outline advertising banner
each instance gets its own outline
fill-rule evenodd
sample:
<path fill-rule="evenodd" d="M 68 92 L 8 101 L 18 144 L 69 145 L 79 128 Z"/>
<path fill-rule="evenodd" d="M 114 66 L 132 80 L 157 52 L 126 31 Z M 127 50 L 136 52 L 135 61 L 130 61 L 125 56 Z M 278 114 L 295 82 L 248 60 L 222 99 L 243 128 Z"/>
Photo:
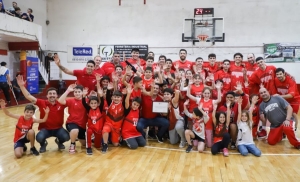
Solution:
<path fill-rule="evenodd" d="M 291 62 L 300 61 L 300 43 L 275 43 L 271 44 L 264 44 L 264 56 L 266 60 L 266 62 Z"/>
<path fill-rule="evenodd" d="M 26 58 L 27 72 L 27 90 L 28 90 L 30 94 L 35 94 L 39 92 L 39 73 L 38 62 L 38 58 L 32 57 L 28 57 Z"/>
<path fill-rule="evenodd" d="M 95 45 L 93 46 L 68 46 L 68 50 L 67 54 L 68 54 L 67 58 L 67 62 L 76 63 L 84 63 L 88 61 L 89 60 L 94 60 L 94 57 L 98 54 L 97 51 L 97 46 Z"/>

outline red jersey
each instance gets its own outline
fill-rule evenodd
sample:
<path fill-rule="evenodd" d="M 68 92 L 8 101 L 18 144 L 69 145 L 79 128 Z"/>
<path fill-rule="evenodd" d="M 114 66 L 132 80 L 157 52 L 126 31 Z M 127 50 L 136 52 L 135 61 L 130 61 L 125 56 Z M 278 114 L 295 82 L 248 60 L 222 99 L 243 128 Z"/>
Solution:
<path fill-rule="evenodd" d="M 94 71 L 95 74 L 98 74 L 102 77 L 106 75 L 104 71 L 101 67 L 97 67 L 99 68 L 95 68 Z"/>
<path fill-rule="evenodd" d="M 223 136 L 223 134 L 228 132 L 228 128 L 225 123 L 224 124 L 220 124 L 215 127 L 214 130 L 214 134 L 213 143 L 216 143 L 222 141 L 223 137 L 222 134 Z"/>
<path fill-rule="evenodd" d="M 190 89 L 191 95 L 192 95 L 198 98 L 201 98 L 202 96 L 202 92 L 204 88 L 204 85 L 202 84 L 198 85 L 200 86 L 195 86 L 193 83 L 191 86 L 191 91 Z M 190 100 L 189 105 L 189 112 L 192 113 L 193 109 L 196 107 L 198 107 L 198 103 L 197 105 L 196 101 Z"/>
<path fill-rule="evenodd" d="M 151 89 L 152 82 L 155 80 L 152 78 L 148 79 L 147 80 L 143 74 L 141 77 L 143 81 L 143 84 L 146 90 L 148 91 L 152 90 Z"/>
<path fill-rule="evenodd" d="M 290 99 L 285 99 L 291 104 L 299 104 L 300 99 L 299 94 L 295 80 L 293 80 L 290 76 L 286 75 L 285 80 L 281 82 L 276 76 L 275 81 L 275 87 L 277 88 L 277 92 L 279 95 L 283 95 L 290 94 L 294 97 Z"/>
<path fill-rule="evenodd" d="M 213 101 L 214 100 L 210 99 L 207 101 L 206 101 L 203 99 L 201 99 L 200 102 L 201 103 L 203 104 L 202 108 L 204 112 L 208 114 L 209 118 L 208 122 L 205 125 L 205 130 L 213 130 L 212 111 L 213 113 Z"/>
<path fill-rule="evenodd" d="M 158 96 L 154 99 L 153 100 L 151 96 L 143 95 L 142 93 L 142 105 L 141 109 L 142 108 L 141 112 L 142 114 L 142 118 L 148 119 L 152 119 L 156 117 L 157 117 L 158 114 L 157 113 L 153 113 L 152 111 L 153 103 L 154 101 L 159 102 L 163 102 L 162 98 L 159 96 Z"/>
<path fill-rule="evenodd" d="M 142 90 L 140 89 L 137 90 L 133 89 L 131 94 L 130 97 L 130 101 L 131 101 L 136 97 L 137 97 L 141 98 L 142 94 Z"/>
<path fill-rule="evenodd" d="M 98 106 L 94 111 L 94 109 L 90 109 L 88 115 L 88 128 L 92 129 L 95 132 L 99 134 L 103 133 L 102 132 L 104 122 L 103 120 L 103 116 Z"/>
<path fill-rule="evenodd" d="M 39 130 L 42 129 L 52 130 L 62 128 L 62 126 L 64 122 L 64 110 L 66 106 L 64 105 L 62 105 L 56 101 L 55 100 L 55 104 L 53 105 L 47 100 L 37 99 L 36 105 L 39 107 L 40 115 L 40 119 L 44 118 L 45 115 L 44 108 L 49 107 L 50 111 L 48 115 L 48 119 L 44 123 L 40 123 L 38 128 Z"/>
<path fill-rule="evenodd" d="M 243 85 L 244 81 L 243 67 L 242 65 L 240 66 L 236 66 L 234 62 L 233 61 L 230 67 L 231 77 L 231 90 L 235 90 L 234 86 L 235 87 L 237 83 L 237 82 L 241 82 Z"/>
<path fill-rule="evenodd" d="M 115 64 L 114 64 L 111 62 L 105 62 L 101 67 L 101 69 L 105 72 L 103 73 L 111 78 L 112 74 L 115 70 Z"/>
<path fill-rule="evenodd" d="M 24 116 L 20 116 L 16 125 L 14 140 L 14 144 L 15 143 L 19 140 L 25 137 L 26 137 L 27 132 L 31 129 L 32 129 L 33 123 L 33 118 L 28 119 L 30 120 L 25 120 Z"/>
<path fill-rule="evenodd" d="M 140 58 L 140 63 L 138 66 L 137 61 L 137 60 L 132 59 L 132 58 L 126 60 L 128 61 L 128 62 L 138 70 L 139 69 L 144 69 L 142 68 L 146 65 L 146 61 Z M 121 64 L 123 67 L 125 69 L 127 65 L 126 62 L 122 62 Z"/>
<path fill-rule="evenodd" d="M 264 86 L 269 92 L 272 95 L 276 94 L 277 92 L 274 81 L 275 79 L 276 68 L 273 66 L 266 66 L 265 70 L 257 69 L 252 75 L 249 80 L 249 87 L 251 88 L 257 86 L 258 86 L 261 84 L 265 85 Z"/>
<path fill-rule="evenodd" d="M 85 129 L 86 128 L 87 116 L 86 110 L 83 105 L 81 100 L 82 99 L 78 100 L 74 98 L 70 98 L 66 100 L 66 105 L 68 108 L 69 117 L 67 119 L 66 123 L 74 123 L 81 127 Z"/>
<path fill-rule="evenodd" d="M 82 70 L 74 70 L 73 72 L 74 76 L 78 77 L 77 78 L 77 82 L 76 80 L 77 85 L 82 85 L 83 87 L 87 87 L 89 88 L 89 92 L 96 89 L 96 81 L 95 72 L 94 72 L 91 74 L 87 74 L 86 70 L 84 69 Z"/>
<path fill-rule="evenodd" d="M 192 64 L 193 66 L 192 62 L 191 62 L 187 60 L 186 59 L 183 63 L 181 60 L 176 60 L 178 61 L 173 62 L 173 67 L 174 69 L 174 65 L 178 64 L 179 65 L 179 69 L 184 69 L 185 71 L 190 70 L 192 70 Z"/>
<path fill-rule="evenodd" d="M 231 121 L 229 122 L 237 123 L 238 111 L 238 103 L 234 103 L 231 107 L 230 110 L 231 108 Z M 244 94 L 242 97 L 243 101 L 242 102 L 242 109 L 244 109 L 248 104 L 248 96 Z M 227 111 L 227 107 L 228 106 L 224 105 L 220 107 L 219 107 L 218 111 L 221 111 L 226 113 Z"/>
<path fill-rule="evenodd" d="M 138 132 L 136 128 L 139 118 L 139 110 L 134 110 L 130 109 L 129 113 L 124 119 L 122 127 L 122 137 L 124 140 L 137 137 L 142 136 L 140 132 Z"/>
<path fill-rule="evenodd" d="M 214 75 L 214 80 L 219 80 L 220 78 L 223 82 L 223 90 L 226 92 L 231 90 L 231 74 L 228 70 L 228 72 L 225 72 L 224 70 L 221 70 L 217 71 Z"/>
<path fill-rule="evenodd" d="M 248 78 L 251 77 L 254 72 L 255 71 L 259 68 L 258 67 L 256 63 L 252 64 L 248 62 L 244 62 L 246 70 L 247 70 L 247 76 Z"/>
<path fill-rule="evenodd" d="M 121 129 L 122 124 L 124 116 L 124 107 L 121 102 L 117 104 L 116 104 L 113 102 L 112 102 L 107 111 L 106 117 L 106 121 L 104 121 L 113 127 L 113 128 L 118 130 Z"/>
<path fill-rule="evenodd" d="M 208 72 L 212 73 L 216 73 L 219 69 L 219 63 L 214 63 L 216 64 L 212 65 L 208 62 L 204 62 L 203 67 L 203 68 L 207 68 L 208 70 Z"/>

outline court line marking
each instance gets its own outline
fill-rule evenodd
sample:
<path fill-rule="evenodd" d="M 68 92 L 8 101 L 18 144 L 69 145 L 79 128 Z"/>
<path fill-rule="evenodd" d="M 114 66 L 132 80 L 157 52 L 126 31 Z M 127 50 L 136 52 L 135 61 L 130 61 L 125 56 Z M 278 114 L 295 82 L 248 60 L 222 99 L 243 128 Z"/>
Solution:
<path fill-rule="evenodd" d="M 149 148 L 154 149 L 163 150 L 176 151 L 185 152 L 185 150 L 183 149 L 179 149 L 165 148 L 159 147 L 149 146 L 145 146 L 145 148 Z M 267 154 L 263 153 L 262 152 L 262 156 L 300 156 L 300 152 L 299 154 L 279 154 L 265 153 Z M 234 152 L 229 152 L 230 156 L 231 154 L 236 155 L 241 155 L 240 153 Z M 204 151 L 201 153 L 206 153 L 211 154 L 211 152 L 209 151 Z M 195 152 L 200 153 L 197 151 L 192 151 L 190 152 Z M 295 150 L 297 150 L 296 148 Z"/>

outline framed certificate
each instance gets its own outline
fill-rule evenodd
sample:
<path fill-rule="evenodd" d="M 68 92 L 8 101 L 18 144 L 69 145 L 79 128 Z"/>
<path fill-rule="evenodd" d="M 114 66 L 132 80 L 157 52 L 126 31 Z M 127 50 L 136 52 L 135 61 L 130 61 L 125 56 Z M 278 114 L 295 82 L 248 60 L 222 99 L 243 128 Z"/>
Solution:
<path fill-rule="evenodd" d="M 153 102 L 152 111 L 154 113 L 168 113 L 168 104 L 170 103 L 166 102 L 154 102 L 156 101 Z"/>

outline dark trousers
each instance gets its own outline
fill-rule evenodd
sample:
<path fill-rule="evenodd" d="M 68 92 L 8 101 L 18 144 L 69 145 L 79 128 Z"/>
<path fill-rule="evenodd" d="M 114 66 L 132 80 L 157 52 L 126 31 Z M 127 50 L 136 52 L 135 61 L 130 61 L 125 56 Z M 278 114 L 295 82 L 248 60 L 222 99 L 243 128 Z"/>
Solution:
<path fill-rule="evenodd" d="M 139 137 L 131 138 L 125 140 L 127 144 L 130 149 L 137 149 L 138 147 L 142 147 L 146 146 L 146 141 L 144 137 L 140 136 Z"/>
<path fill-rule="evenodd" d="M 19 100 L 20 99 L 21 91 L 20 89 L 13 88 L 13 91 L 17 100 Z"/>
<path fill-rule="evenodd" d="M 37 142 L 38 142 L 42 145 L 44 144 L 47 138 L 52 137 L 56 137 L 60 143 L 63 143 L 69 140 L 70 139 L 69 134 L 64 128 L 58 128 L 60 129 L 49 130 L 45 129 L 41 129 L 36 136 L 36 138 Z"/>
<path fill-rule="evenodd" d="M 159 137 L 163 137 L 163 136 L 167 130 L 168 132 L 169 125 L 169 121 L 165 118 L 161 117 L 157 117 L 152 119 L 140 118 L 136 127 L 136 129 L 143 135 L 144 139 L 146 134 L 145 135 L 144 129 L 148 127 L 149 126 L 158 126 L 159 128 L 157 135 Z"/>
<path fill-rule="evenodd" d="M 0 88 L 3 92 L 5 96 L 7 102 L 11 101 L 9 91 L 10 90 L 9 86 L 7 82 L 0 82 Z"/>
<path fill-rule="evenodd" d="M 227 148 L 230 142 L 230 137 L 229 133 L 225 133 L 224 132 L 222 141 L 218 142 L 213 144 L 211 148 L 211 152 L 214 156 L 215 155 L 219 153 L 221 149 L 226 148 Z"/>

